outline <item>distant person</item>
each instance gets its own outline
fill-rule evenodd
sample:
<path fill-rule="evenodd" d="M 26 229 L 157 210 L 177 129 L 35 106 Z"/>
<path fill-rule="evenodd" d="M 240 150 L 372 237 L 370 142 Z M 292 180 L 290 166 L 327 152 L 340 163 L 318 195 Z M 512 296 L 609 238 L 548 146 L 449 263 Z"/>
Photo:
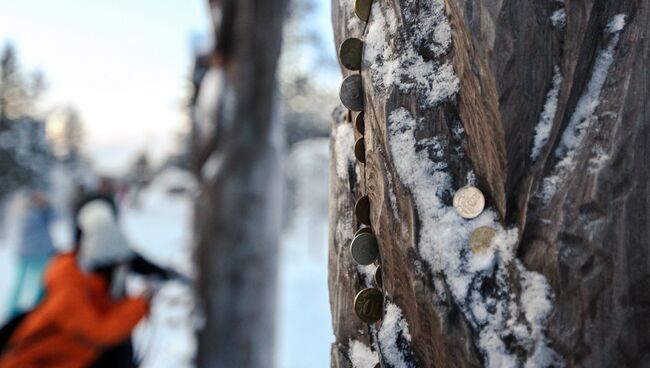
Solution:
<path fill-rule="evenodd" d="M 148 285 L 139 296 L 131 297 L 125 296 L 125 279 L 130 263 L 135 256 L 117 225 L 114 208 L 105 200 L 97 199 L 87 202 L 81 207 L 75 219 L 80 231 L 80 240 L 73 252 L 57 255 L 52 261 L 45 276 L 46 292 L 42 303 L 29 313 L 13 332 L 6 348 L 0 357 L 0 368 L 31 367 L 54 368 L 110 367 L 115 368 L 134 367 L 132 347 L 130 341 L 130 336 L 135 326 L 148 312 L 152 288 Z"/>
<path fill-rule="evenodd" d="M 85 185 L 83 184 L 79 184 L 77 185 L 76 185 L 75 189 L 72 195 L 71 201 L 69 204 L 69 210 L 72 212 L 76 211 L 77 207 L 82 201 L 86 196 L 87 191 Z"/>
<path fill-rule="evenodd" d="M 95 200 L 101 200 L 108 204 L 113 212 L 116 219 L 117 219 L 119 212 L 114 189 L 110 179 L 106 178 L 100 178 L 98 186 L 96 191 L 90 191 L 85 188 L 77 192 L 77 194 L 74 198 L 73 210 L 74 234 L 74 244 L 79 244 L 81 240 L 81 230 L 77 222 L 77 217 L 82 207 L 86 205 L 86 204 Z"/>
<path fill-rule="evenodd" d="M 115 223 L 119 221 L 120 210 L 116 200 L 115 195 L 108 179 L 102 179 L 97 192 L 86 192 L 84 196 L 76 204 L 73 214 L 74 224 L 74 243 L 77 246 L 83 242 L 83 230 L 78 220 L 81 209 L 90 203 L 95 202 L 105 203 L 111 210 Z M 170 270 L 164 269 L 148 261 L 136 252 L 132 252 L 133 256 L 129 262 L 130 270 L 141 275 L 152 275 L 162 279 L 177 278 L 182 276 L 175 272 Z"/>
<path fill-rule="evenodd" d="M 31 308 L 42 296 L 43 290 L 42 279 L 45 268 L 54 251 L 53 244 L 49 229 L 54 216 L 53 210 L 43 193 L 36 191 L 32 191 L 29 196 L 29 202 L 21 223 L 20 240 L 18 253 L 17 276 L 10 302 L 9 311 L 11 317 Z"/>

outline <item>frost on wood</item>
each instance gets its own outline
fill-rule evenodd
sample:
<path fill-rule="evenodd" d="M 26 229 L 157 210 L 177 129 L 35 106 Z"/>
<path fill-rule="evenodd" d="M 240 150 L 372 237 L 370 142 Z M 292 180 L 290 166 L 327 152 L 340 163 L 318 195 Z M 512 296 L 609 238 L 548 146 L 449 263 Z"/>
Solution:
<path fill-rule="evenodd" d="M 350 348 L 350 352 L 349 353 L 353 368 L 373 368 L 379 363 L 378 354 L 369 347 L 363 343 L 356 340 L 351 340 L 349 344 Z"/>
<path fill-rule="evenodd" d="M 341 124 L 336 127 L 335 138 L 336 171 L 338 178 L 344 181 L 347 181 L 349 177 L 349 170 L 354 165 L 355 159 L 353 150 L 354 144 L 354 136 L 351 124 Z"/>
<path fill-rule="evenodd" d="M 603 168 L 607 161 L 611 158 L 609 154 L 605 152 L 603 148 L 597 145 L 592 151 L 594 155 L 588 162 L 588 169 L 589 173 L 594 174 L 598 172 Z"/>
<path fill-rule="evenodd" d="M 546 96 L 546 101 L 538 123 L 535 129 L 535 134 L 533 146 L 531 153 L 531 160 L 535 162 L 549 138 L 553 122 L 556 115 L 559 91 L 562 83 L 562 75 L 557 64 L 554 68 L 554 74 L 551 88 Z"/>
<path fill-rule="evenodd" d="M 553 26 L 557 28 L 563 28 L 566 24 L 566 13 L 564 8 L 555 11 L 550 18 L 551 21 Z"/>
<path fill-rule="evenodd" d="M 357 270 L 360 277 L 360 281 L 363 287 L 372 287 L 374 283 L 374 275 L 376 271 L 377 267 L 371 264 L 369 265 L 357 265 Z"/>
<path fill-rule="evenodd" d="M 401 310 L 397 305 L 387 302 L 385 308 L 385 312 L 382 321 L 381 327 L 378 334 L 379 343 L 384 361 L 394 368 L 409 368 L 414 366 L 405 355 L 405 344 L 411 341 L 411 336 L 409 332 L 408 325 Z"/>
<path fill-rule="evenodd" d="M 355 199 L 364 190 L 371 199 L 371 219 L 378 236 L 387 302 L 399 304 L 413 339 L 402 351 L 421 366 L 506 366 L 529 367 L 560 366 L 563 359 L 567 367 L 641 366 L 648 362 L 647 313 L 638 314 L 647 307 L 647 253 L 639 239 L 646 239 L 647 202 L 641 201 L 649 181 L 643 154 L 647 151 L 646 105 L 648 93 L 643 64 L 647 40 L 649 14 L 639 2 L 575 3 L 552 0 L 536 3 L 445 1 L 454 45 L 437 57 L 431 49 L 433 34 L 413 49 L 437 69 L 450 59 L 460 84 L 456 93 L 430 104 L 430 91 L 402 70 L 401 58 L 407 59 L 412 21 L 405 16 L 421 3 L 385 2 L 373 7 L 367 33 L 354 33 L 366 41 L 362 71 L 365 97 L 367 165 L 364 186 L 350 190 Z M 486 195 L 488 212 L 475 220 L 456 224 L 448 210 L 454 191 L 469 181 L 468 171 L 474 170 L 476 183 Z M 520 234 L 501 227 L 489 253 L 474 255 L 467 248 L 467 236 L 481 220 L 491 225 L 490 212 L 499 211 L 502 223 L 518 225 Z M 558 187 L 546 205 L 539 198 L 545 184 Z M 404 172 L 430 177 L 423 182 L 403 176 Z M 349 349 L 347 335 L 337 334 L 337 343 Z M 345 315 L 345 302 L 333 305 L 333 311 Z M 350 267 L 355 287 L 359 288 L 357 267 Z M 336 28 L 345 28 L 347 19 L 334 19 Z M 487 160 L 480 160 L 497 147 L 505 147 Z M 380 351 L 380 345 L 352 337 Z M 430 233 L 440 234 L 443 240 L 437 243 Z M 573 149 L 568 136 L 580 141 Z M 339 43 L 350 34 L 337 33 Z M 404 150 L 394 144 L 404 140 Z"/>
<path fill-rule="evenodd" d="M 551 292 L 550 286 L 542 274 L 526 270 L 522 263 L 517 259 L 515 263 L 520 275 L 520 281 L 522 292 L 520 298 L 520 303 L 523 309 L 524 315 L 530 326 L 530 337 L 532 337 L 531 344 L 534 344 L 534 351 L 532 356 L 526 361 L 525 368 L 550 367 L 554 367 L 560 359 L 558 355 L 548 347 L 548 341 L 541 326 L 544 326 L 553 308 L 549 296 Z M 522 339 L 526 339 L 525 334 Z"/>
<path fill-rule="evenodd" d="M 407 93 L 415 90 L 420 95 L 425 97 L 424 103 L 431 105 L 446 100 L 455 95 L 459 89 L 459 81 L 450 62 L 436 60 L 448 51 L 451 45 L 451 30 L 445 12 L 443 0 L 414 4 L 414 0 L 404 1 L 405 32 L 410 36 L 406 39 L 398 29 L 398 16 L 395 10 L 386 3 L 375 1 L 373 4 L 366 37 L 363 58 L 375 86 L 379 90 L 385 90 L 396 85 L 401 92 Z M 421 45 L 427 45 L 426 51 L 421 49 Z M 394 43 L 396 47 L 388 47 Z M 395 48 L 400 52 L 392 52 Z M 417 14 L 411 12 L 417 10 Z"/>
<path fill-rule="evenodd" d="M 523 313 L 532 305 L 550 304 L 549 289 L 543 277 L 524 277 L 521 282 L 522 296 L 528 295 L 531 297 L 517 299 L 509 281 L 509 267 L 514 261 L 513 249 L 518 240 L 517 229 L 506 230 L 502 227 L 495 210 L 487 209 L 477 218 L 470 220 L 462 219 L 451 206 L 446 205 L 444 199 L 453 195 L 452 179 L 445 162 L 435 158 L 442 158 L 446 142 L 436 137 L 418 140 L 415 135 L 416 125 L 431 123 L 421 119 L 417 120 L 404 108 L 400 108 L 389 114 L 389 148 L 400 180 L 409 189 L 414 200 L 420 223 L 417 248 L 433 274 L 442 274 L 454 300 L 463 313 L 470 326 L 479 334 L 478 347 L 483 355 L 488 367 L 516 367 L 545 360 L 561 365 L 556 355 L 547 345 L 543 332 L 546 315 Z M 471 252 L 468 245 L 470 233 L 480 226 L 490 226 L 498 231 L 490 250 L 478 254 Z M 524 357 L 517 355 L 517 349 L 525 351 Z"/>
<path fill-rule="evenodd" d="M 605 30 L 609 35 L 610 39 L 606 48 L 599 51 L 593 67 L 591 77 L 582 96 L 579 100 L 568 124 L 564 131 L 558 146 L 555 151 L 555 157 L 558 161 L 549 177 L 544 178 L 541 196 L 544 203 L 548 203 L 555 193 L 562 180 L 568 175 L 575 166 L 575 158 L 576 150 L 581 144 L 590 129 L 597 129 L 598 116 L 594 114 L 600 102 L 600 95 L 610 67 L 614 59 L 614 52 L 619 40 L 620 32 L 625 26 L 626 14 L 617 14 L 608 24 Z"/>
<path fill-rule="evenodd" d="M 345 18 L 347 19 L 346 28 L 347 32 L 353 32 L 358 29 L 363 29 L 364 23 L 361 19 L 354 14 L 355 4 L 355 0 L 341 0 L 341 8 L 348 13 Z"/>

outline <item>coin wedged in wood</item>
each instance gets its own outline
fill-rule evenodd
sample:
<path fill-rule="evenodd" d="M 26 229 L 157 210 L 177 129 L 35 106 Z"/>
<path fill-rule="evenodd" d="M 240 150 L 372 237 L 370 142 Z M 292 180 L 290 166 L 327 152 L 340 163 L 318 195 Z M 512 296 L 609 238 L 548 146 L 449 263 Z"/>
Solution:
<path fill-rule="evenodd" d="M 465 186 L 454 193 L 453 202 L 453 206 L 460 216 L 466 219 L 471 219 L 476 217 L 481 214 L 485 206 L 485 199 L 482 192 L 478 188 L 471 186 Z"/>
<path fill-rule="evenodd" d="M 371 9 L 372 1 L 373 0 L 356 0 L 355 3 L 355 13 L 357 17 L 366 22 L 368 21 Z"/>
<path fill-rule="evenodd" d="M 349 109 L 353 111 L 362 111 L 364 105 L 362 89 L 362 85 L 361 76 L 357 74 L 348 76 L 344 79 L 341 85 L 339 95 L 341 101 L 344 106 Z"/>
<path fill-rule="evenodd" d="M 355 209 L 354 209 L 356 217 L 359 223 L 370 226 L 370 202 L 368 196 L 363 196 L 358 199 L 355 205 Z"/>
<path fill-rule="evenodd" d="M 370 265 L 378 258 L 379 254 L 378 246 L 376 237 L 370 233 L 362 233 L 356 236 L 355 236 L 350 245 L 350 252 L 353 259 L 360 265 Z"/>
<path fill-rule="evenodd" d="M 367 226 L 366 226 L 358 229 L 355 233 L 353 238 L 357 236 L 362 233 L 372 233 L 372 228 Z"/>
<path fill-rule="evenodd" d="M 364 135 L 365 133 L 365 121 L 364 112 L 362 111 L 356 116 L 354 125 L 356 129 L 359 134 Z"/>
<path fill-rule="evenodd" d="M 370 324 L 378 321 L 381 319 L 383 312 L 383 294 L 378 288 L 366 288 L 357 293 L 354 300 L 354 309 L 355 313 L 362 321 Z"/>
<path fill-rule="evenodd" d="M 383 283 L 381 266 L 377 266 L 376 270 L 375 270 L 373 278 L 375 283 L 378 288 L 383 288 Z"/>
<path fill-rule="evenodd" d="M 343 66 L 348 69 L 356 71 L 361 68 L 362 53 L 363 45 L 363 41 L 355 37 L 346 39 L 340 46 L 339 49 L 339 58 Z"/>
<path fill-rule="evenodd" d="M 357 160 L 362 163 L 365 164 L 366 160 L 365 153 L 365 141 L 363 137 L 360 137 L 360 138 L 356 140 L 354 147 L 354 153 Z"/>
<path fill-rule="evenodd" d="M 492 239 L 496 236 L 496 232 L 493 228 L 486 226 L 482 226 L 475 229 L 470 236 L 469 240 L 471 249 L 475 253 L 479 253 L 484 251 L 488 249 L 491 245 Z"/>

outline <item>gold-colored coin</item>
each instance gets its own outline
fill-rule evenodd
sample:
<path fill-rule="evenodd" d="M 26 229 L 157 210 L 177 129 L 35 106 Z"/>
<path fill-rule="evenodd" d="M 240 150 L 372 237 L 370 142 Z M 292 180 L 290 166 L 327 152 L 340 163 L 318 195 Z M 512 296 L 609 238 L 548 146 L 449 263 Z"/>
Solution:
<path fill-rule="evenodd" d="M 373 0 L 356 0 L 355 3 L 355 14 L 362 20 L 366 22 L 368 21 L 371 9 L 372 1 Z"/>
<path fill-rule="evenodd" d="M 478 188 L 471 186 L 465 186 L 457 191 L 454 195 L 453 201 L 453 205 L 458 214 L 465 219 L 471 219 L 480 215 L 484 208 L 485 204 L 485 200 L 483 194 Z"/>
<path fill-rule="evenodd" d="M 359 162 L 365 164 L 366 159 L 365 154 L 365 141 L 363 137 L 360 138 L 356 140 L 354 147 L 354 152 L 355 156 Z"/>
<path fill-rule="evenodd" d="M 370 226 L 370 202 L 368 196 L 363 196 L 358 199 L 355 205 L 355 214 L 357 219 L 359 223 Z"/>
<path fill-rule="evenodd" d="M 469 240 L 471 249 L 475 253 L 479 253 L 484 251 L 488 249 L 491 245 L 492 239 L 496 236 L 496 232 L 492 227 L 483 226 L 474 230 L 470 236 Z"/>
<path fill-rule="evenodd" d="M 383 294 L 379 289 L 373 288 L 367 288 L 362 290 L 355 296 L 354 303 L 354 310 L 356 315 L 363 321 L 367 323 L 375 323 L 381 319 L 383 312 Z"/>

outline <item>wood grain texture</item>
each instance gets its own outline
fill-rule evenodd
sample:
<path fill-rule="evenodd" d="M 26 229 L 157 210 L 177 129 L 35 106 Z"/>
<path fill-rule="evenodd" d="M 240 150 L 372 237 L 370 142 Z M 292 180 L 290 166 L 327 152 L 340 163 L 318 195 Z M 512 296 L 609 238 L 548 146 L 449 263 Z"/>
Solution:
<path fill-rule="evenodd" d="M 356 168 L 357 164 L 351 160 L 349 155 L 345 156 L 336 153 L 336 148 L 342 148 L 336 134 L 338 127 L 343 124 L 350 125 L 345 119 L 345 112 L 341 109 L 335 112 L 330 143 L 330 166 L 329 187 L 330 194 L 329 213 L 330 232 L 329 237 L 329 282 L 330 302 L 333 313 L 332 318 L 334 334 L 338 337 L 332 346 L 332 366 L 343 368 L 352 367 L 349 355 L 351 341 L 356 340 L 370 347 L 373 342 L 368 325 L 359 320 L 354 313 L 353 303 L 356 293 L 366 286 L 357 266 L 350 256 L 349 247 L 356 229 L 359 225 L 354 215 L 354 207 L 356 200 L 362 192 L 360 178 L 357 174 Z M 342 177 L 337 174 L 337 164 L 345 167 L 346 175 Z M 352 147 L 343 147 L 351 152 Z"/>
<path fill-rule="evenodd" d="M 476 367 L 484 365 L 473 340 L 476 336 L 445 289 L 442 277 L 428 272 L 416 247 L 420 227 L 412 196 L 398 177 L 388 143 L 388 114 L 401 106 L 427 123 L 417 129 L 418 137 L 445 136 L 467 154 L 461 157 L 446 155 L 455 188 L 464 184 L 468 171 L 473 170 L 488 197 L 488 204 L 498 210 L 507 225 L 519 227 L 520 239 L 517 255 L 528 268 L 544 275 L 555 293 L 554 309 L 547 326 L 552 347 L 563 357 L 568 367 L 631 367 L 650 366 L 650 252 L 649 180 L 650 114 L 646 106 L 650 96 L 650 79 L 648 75 L 650 5 L 643 1 L 596 1 L 568 2 L 535 1 L 524 4 L 512 1 L 446 0 L 446 10 L 452 29 L 453 48 L 443 57 L 452 62 L 461 83 L 458 98 L 424 109 L 417 93 L 404 93 L 394 86 L 380 88 L 363 66 L 361 71 L 365 94 L 366 189 L 371 201 L 371 221 L 379 242 L 386 299 L 402 308 L 413 338 L 407 349 L 414 367 Z M 586 93 L 600 51 L 606 49 L 614 36 L 605 29 L 618 13 L 627 17 L 592 118 L 595 122 L 575 150 L 575 167 L 557 187 L 551 200 L 543 201 L 544 179 L 553 175 L 561 158 L 555 153 L 582 96 Z M 348 257 L 330 257 L 330 272 L 336 271 L 336 279 L 330 275 L 330 291 L 337 346 L 343 347 L 359 327 L 357 321 L 346 316 L 349 301 L 343 299 L 352 292 L 339 289 L 359 287 L 356 270 L 340 266 L 351 261 Z M 558 95 L 557 112 L 551 122 L 549 139 L 536 162 L 530 158 L 536 129 L 557 66 L 563 78 Z M 364 28 L 353 20 L 348 1 L 331 1 L 336 44 L 350 36 L 361 37 Z M 331 193 L 333 203 L 359 195 L 357 187 L 338 185 Z M 389 8 L 405 12 L 406 1 L 391 0 L 381 3 L 382 12 Z M 454 141 L 450 129 L 459 121 L 466 132 L 461 141 Z M 554 25 L 550 19 L 557 10 L 564 10 L 567 22 L 562 26 Z M 331 219 L 349 215 L 346 206 L 331 207 Z M 401 16 L 399 26 L 401 36 L 409 36 Z M 390 42 L 391 51 L 401 53 L 400 42 Z M 346 237 L 333 228 L 331 234 L 339 239 Z M 396 198 L 396 211 L 391 207 L 391 192 Z M 599 154 L 606 159 L 594 166 Z"/>
<path fill-rule="evenodd" d="M 450 168 L 455 187 L 465 186 L 469 170 L 473 170 L 485 191 L 489 203 L 505 216 L 505 198 L 504 191 L 505 173 L 504 140 L 500 125 L 494 84 L 482 63 L 475 63 L 474 50 L 469 47 L 458 52 L 454 49 L 446 57 L 452 60 L 454 67 L 462 71 L 460 102 L 448 101 L 430 109 L 421 103 L 423 95 L 403 93 L 392 85 L 386 90 L 375 87 L 371 78 L 362 67 L 365 96 L 365 140 L 366 144 L 365 191 L 370 197 L 372 227 L 379 240 L 384 287 L 386 299 L 400 307 L 406 317 L 414 343 L 407 348 L 411 363 L 417 366 L 480 367 L 480 360 L 472 339 L 472 332 L 451 298 L 441 275 L 430 275 L 425 264 L 417 250 L 418 220 L 411 193 L 399 180 L 388 145 L 388 114 L 397 108 L 404 107 L 417 119 L 427 122 L 419 126 L 417 134 L 419 138 L 443 136 L 450 142 L 444 160 L 451 162 Z M 358 318 L 349 315 L 352 295 L 341 288 L 359 288 L 358 276 L 355 269 L 348 267 L 348 272 L 342 274 L 341 270 L 352 261 L 347 253 L 341 256 L 330 248 L 330 293 L 336 340 L 335 345 L 347 347 L 346 343 L 360 328 Z M 333 1 L 335 36 L 337 43 L 352 35 L 357 37 L 362 29 L 342 27 L 353 15 L 339 1 Z M 339 234 L 337 216 L 349 216 L 345 207 L 338 206 L 330 216 L 331 235 L 334 239 L 349 238 L 351 234 Z M 331 187 L 331 203 L 340 203 L 342 198 L 359 195 L 355 192 L 340 191 L 350 186 Z M 461 120 L 466 133 L 462 140 L 455 139 L 452 132 Z M 463 43 L 471 42 L 467 33 L 460 33 L 453 40 Z M 386 47 L 394 47 L 393 52 L 400 53 L 405 44 L 397 42 Z M 395 195 L 397 206 L 395 213 L 391 204 L 391 192 Z M 402 5 L 395 1 L 390 6 L 399 10 Z M 463 22 L 459 15 L 455 15 L 454 22 Z M 331 242 L 329 247 L 338 246 L 339 241 Z M 458 149 L 467 151 L 460 156 Z M 409 27 L 401 23 L 400 28 Z M 334 354 L 333 362 L 339 358 Z"/>

